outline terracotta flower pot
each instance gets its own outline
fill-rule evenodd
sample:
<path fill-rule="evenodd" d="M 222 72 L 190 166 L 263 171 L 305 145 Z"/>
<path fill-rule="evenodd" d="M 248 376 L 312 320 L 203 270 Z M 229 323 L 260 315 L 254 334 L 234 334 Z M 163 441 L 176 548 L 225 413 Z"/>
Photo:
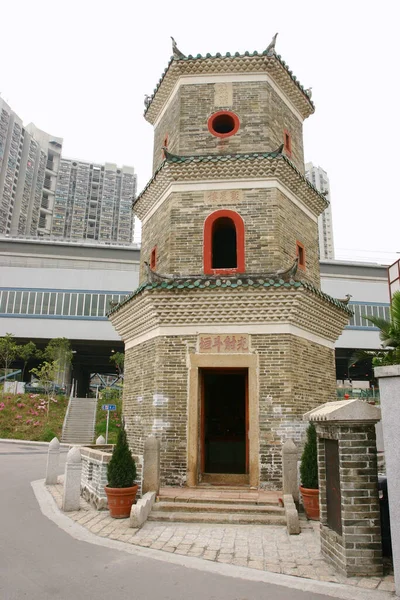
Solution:
<path fill-rule="evenodd" d="M 311 520 L 320 520 L 319 499 L 319 489 L 314 489 L 304 488 L 300 486 L 300 491 L 302 496 L 304 508 L 307 518 Z"/>
<path fill-rule="evenodd" d="M 127 488 L 111 488 L 107 486 L 104 487 L 107 497 L 110 516 L 114 518 L 128 518 L 130 515 L 131 507 L 135 500 L 138 488 L 138 484 Z"/>

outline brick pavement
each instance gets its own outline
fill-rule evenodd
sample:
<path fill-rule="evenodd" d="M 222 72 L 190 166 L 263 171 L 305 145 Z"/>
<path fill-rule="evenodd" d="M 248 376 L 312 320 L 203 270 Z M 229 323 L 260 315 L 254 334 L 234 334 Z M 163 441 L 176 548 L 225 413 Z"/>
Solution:
<path fill-rule="evenodd" d="M 305 517 L 301 517 L 301 534 L 297 536 L 289 536 L 285 527 L 252 525 L 210 525 L 206 524 L 146 522 L 141 529 L 129 528 L 129 519 L 112 519 L 107 511 L 97 511 L 81 498 L 81 507 L 79 511 L 64 514 L 96 535 L 135 545 L 218 562 L 322 581 L 341 583 L 368 589 L 377 589 L 383 591 L 394 592 L 394 580 L 392 574 L 387 574 L 382 578 L 347 578 L 337 573 L 322 557 L 320 550 L 319 523 L 307 521 Z M 61 509 L 63 486 L 60 482 L 53 486 L 46 486 Z M 182 494 L 189 493 L 183 490 Z"/>

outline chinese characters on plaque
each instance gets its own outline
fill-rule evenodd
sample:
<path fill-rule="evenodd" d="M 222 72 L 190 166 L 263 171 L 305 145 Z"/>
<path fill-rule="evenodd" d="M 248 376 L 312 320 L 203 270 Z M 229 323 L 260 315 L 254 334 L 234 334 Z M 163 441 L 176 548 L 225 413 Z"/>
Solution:
<path fill-rule="evenodd" d="M 226 204 L 235 204 L 239 202 L 243 201 L 243 190 L 214 190 L 205 192 L 205 198 L 204 198 L 207 203 L 228 205 Z"/>
<path fill-rule="evenodd" d="M 215 83 L 214 86 L 214 107 L 231 107 L 233 103 L 233 90 L 232 83 Z"/>
<path fill-rule="evenodd" d="M 249 344 L 249 334 L 199 334 L 199 353 L 222 353 L 224 354 L 229 353 L 245 353 L 250 351 Z"/>

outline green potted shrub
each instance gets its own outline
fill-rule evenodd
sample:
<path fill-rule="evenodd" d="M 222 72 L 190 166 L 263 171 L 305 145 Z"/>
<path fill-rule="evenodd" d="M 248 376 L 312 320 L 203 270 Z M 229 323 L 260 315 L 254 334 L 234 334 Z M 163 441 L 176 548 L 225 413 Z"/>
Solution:
<path fill-rule="evenodd" d="M 107 496 L 110 515 L 115 518 L 125 518 L 129 517 L 131 508 L 135 500 L 138 487 L 135 483 L 136 475 L 136 464 L 129 448 L 125 429 L 121 426 L 111 459 L 107 467 L 108 484 L 104 487 Z"/>
<path fill-rule="evenodd" d="M 319 520 L 319 497 L 317 449 L 317 436 L 314 424 L 310 423 L 307 429 L 307 437 L 301 459 L 300 470 L 300 476 L 301 482 L 300 489 L 307 518 L 313 520 Z"/>

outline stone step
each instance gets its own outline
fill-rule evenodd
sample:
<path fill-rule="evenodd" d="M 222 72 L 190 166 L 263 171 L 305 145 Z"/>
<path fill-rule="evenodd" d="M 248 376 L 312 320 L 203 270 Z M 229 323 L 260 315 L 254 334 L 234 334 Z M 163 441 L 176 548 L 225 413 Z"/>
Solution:
<path fill-rule="evenodd" d="M 194 523 L 247 524 L 256 524 L 282 526 L 286 525 L 285 515 L 265 514 L 251 514 L 200 512 L 181 512 L 155 511 L 153 509 L 148 518 L 149 521 L 190 522 Z"/>
<path fill-rule="evenodd" d="M 277 505 L 262 505 L 243 503 L 220 503 L 212 501 L 210 502 L 174 502 L 162 501 L 154 504 L 152 510 L 158 512 L 168 511 L 171 512 L 179 512 L 183 511 L 188 512 L 213 512 L 257 514 L 269 514 L 284 515 L 285 513 L 284 509 Z"/>
<path fill-rule="evenodd" d="M 172 498 L 169 496 L 160 493 L 159 498 L 160 502 L 169 502 L 187 504 L 188 502 L 193 503 L 197 503 L 232 504 L 237 504 L 239 503 L 248 505 L 271 506 L 279 506 L 278 501 L 272 500 L 260 500 L 256 498 L 239 498 L 215 497 L 212 495 L 208 496 L 202 495 L 203 496 L 183 497 L 178 497 Z"/>

